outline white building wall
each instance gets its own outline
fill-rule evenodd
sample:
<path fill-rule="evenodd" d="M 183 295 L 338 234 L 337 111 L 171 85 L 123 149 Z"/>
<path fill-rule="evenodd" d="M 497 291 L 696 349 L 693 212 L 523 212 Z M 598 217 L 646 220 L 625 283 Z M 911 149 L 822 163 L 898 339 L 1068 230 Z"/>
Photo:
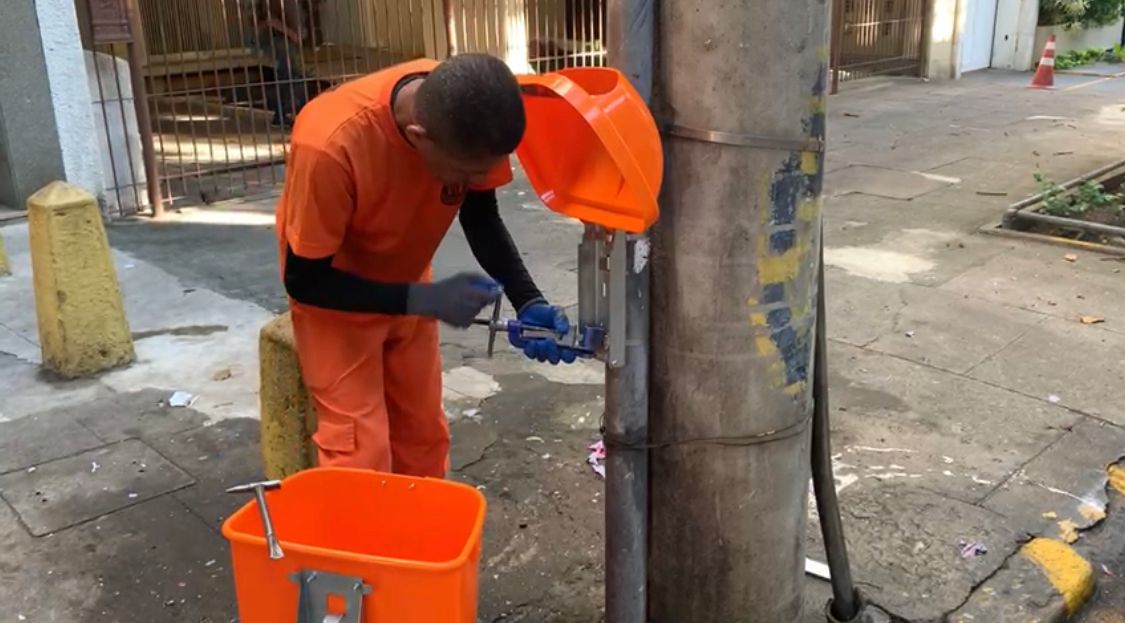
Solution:
<path fill-rule="evenodd" d="M 67 180 L 88 190 L 100 198 L 104 195 L 100 159 L 94 155 L 98 153 L 84 56 L 78 26 L 74 0 L 34 0 L 50 88 L 52 105 L 57 126 L 61 153 Z"/>

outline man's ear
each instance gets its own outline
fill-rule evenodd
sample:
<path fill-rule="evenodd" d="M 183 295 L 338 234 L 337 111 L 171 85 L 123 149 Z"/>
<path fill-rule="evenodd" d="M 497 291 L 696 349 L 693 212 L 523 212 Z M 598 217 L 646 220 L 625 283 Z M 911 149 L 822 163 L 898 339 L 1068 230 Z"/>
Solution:
<path fill-rule="evenodd" d="M 428 133 L 424 127 L 416 123 L 407 125 L 405 129 L 405 133 L 410 142 L 414 145 L 418 145 L 429 141 Z"/>

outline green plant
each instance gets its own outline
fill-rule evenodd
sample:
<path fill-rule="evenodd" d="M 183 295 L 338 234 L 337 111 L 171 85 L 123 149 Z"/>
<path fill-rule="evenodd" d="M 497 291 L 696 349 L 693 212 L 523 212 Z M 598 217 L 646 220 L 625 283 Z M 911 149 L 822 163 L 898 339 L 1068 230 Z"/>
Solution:
<path fill-rule="evenodd" d="M 1101 48 L 1092 48 L 1085 50 L 1074 50 L 1062 53 L 1057 55 L 1055 61 L 1055 68 L 1059 70 L 1066 70 L 1096 62 L 1104 58 L 1111 53 Z"/>
<path fill-rule="evenodd" d="M 1092 63 L 1100 61 L 1106 53 L 1106 48 L 1091 48 L 1079 53 L 1080 58 L 1086 63 Z"/>
<path fill-rule="evenodd" d="M 1053 216 L 1079 218 L 1091 211 L 1103 211 L 1118 215 L 1125 213 L 1121 195 L 1107 192 L 1101 183 L 1094 181 L 1087 181 L 1082 184 L 1071 194 L 1067 194 L 1066 190 L 1042 174 L 1037 172 L 1033 177 L 1039 185 L 1042 197 L 1042 211 Z"/>
<path fill-rule="evenodd" d="M 1033 177 L 1038 184 L 1042 198 L 1043 211 L 1049 214 L 1060 216 L 1072 216 L 1072 207 L 1069 202 L 1063 196 L 1065 191 L 1059 185 L 1040 173 L 1036 172 Z"/>
<path fill-rule="evenodd" d="M 1084 27 L 1104 26 L 1113 23 L 1125 13 L 1125 0 L 1039 0 L 1040 6 L 1039 25 L 1061 25 L 1069 28 L 1080 25 Z"/>
<path fill-rule="evenodd" d="M 1083 25 L 1088 27 L 1093 26 L 1103 26 L 1112 24 L 1125 14 L 1125 0 L 1088 0 L 1088 4 L 1087 9 L 1083 17 Z"/>
<path fill-rule="evenodd" d="M 1080 65 L 1077 59 L 1069 54 L 1065 53 L 1056 57 L 1054 66 L 1056 70 L 1060 70 L 1060 71 L 1072 69 Z"/>
<path fill-rule="evenodd" d="M 1122 207 L 1118 203 L 1122 198 L 1116 194 L 1106 192 L 1102 184 L 1094 181 L 1088 181 L 1079 186 L 1075 194 L 1075 202 L 1089 210 L 1094 209 L 1116 211 Z"/>

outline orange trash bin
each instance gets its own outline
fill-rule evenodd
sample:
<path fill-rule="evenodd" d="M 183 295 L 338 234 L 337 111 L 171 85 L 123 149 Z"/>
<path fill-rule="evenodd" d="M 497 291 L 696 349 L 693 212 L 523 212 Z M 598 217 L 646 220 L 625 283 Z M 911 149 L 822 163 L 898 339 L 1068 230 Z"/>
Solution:
<path fill-rule="evenodd" d="M 269 556 L 257 502 L 250 502 L 224 522 L 222 533 L 230 542 L 239 614 L 241 623 L 315 622 L 308 614 L 336 615 L 345 623 L 377 623 L 407 621 L 414 623 L 476 623 L 479 560 L 486 503 L 482 494 L 472 487 L 443 480 L 409 477 L 356 469 L 318 468 L 297 473 L 282 482 L 281 488 L 266 493 L 267 504 L 284 557 L 273 561 Z M 362 616 L 357 618 L 355 608 L 361 604 Z"/>

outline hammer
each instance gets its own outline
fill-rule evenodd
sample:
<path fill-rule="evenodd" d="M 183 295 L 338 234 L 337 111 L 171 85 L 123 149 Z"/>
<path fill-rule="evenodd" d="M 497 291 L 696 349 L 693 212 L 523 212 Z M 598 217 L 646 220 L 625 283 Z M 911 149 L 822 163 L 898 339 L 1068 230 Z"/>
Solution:
<path fill-rule="evenodd" d="M 276 535 L 266 501 L 265 491 L 281 489 L 281 482 L 277 480 L 250 483 L 236 486 L 227 489 L 226 493 L 237 494 L 253 493 L 257 501 L 269 553 L 269 558 L 273 560 L 283 559 L 284 554 Z"/>

